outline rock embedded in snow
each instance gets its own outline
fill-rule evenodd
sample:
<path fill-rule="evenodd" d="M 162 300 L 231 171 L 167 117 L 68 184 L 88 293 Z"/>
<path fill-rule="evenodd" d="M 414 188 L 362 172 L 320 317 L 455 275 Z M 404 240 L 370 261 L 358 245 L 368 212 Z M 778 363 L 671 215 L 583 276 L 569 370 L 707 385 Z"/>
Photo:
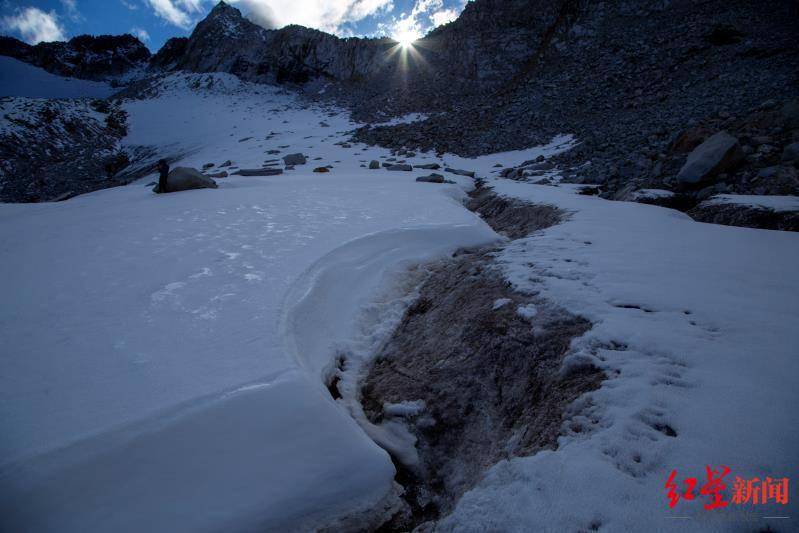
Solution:
<path fill-rule="evenodd" d="M 229 175 L 227 171 L 222 171 L 216 173 L 208 174 L 208 177 L 213 178 L 219 179 L 220 178 L 227 178 Z"/>
<path fill-rule="evenodd" d="M 166 192 L 177 192 L 195 189 L 214 188 L 218 187 L 215 181 L 209 177 L 202 174 L 197 169 L 186 167 L 178 167 L 169 172 L 167 179 Z"/>
<path fill-rule="evenodd" d="M 287 155 L 282 158 L 286 166 L 293 165 L 291 166 L 298 165 L 302 165 L 306 164 L 307 160 L 307 156 L 301 153 L 291 154 Z"/>
<path fill-rule="evenodd" d="M 393 164 L 395 165 L 390 165 L 386 166 L 386 169 L 390 171 L 407 171 L 409 172 L 413 170 L 412 166 L 408 164 Z"/>
<path fill-rule="evenodd" d="M 475 173 L 474 171 L 469 171 L 457 169 L 449 168 L 445 168 L 444 171 L 458 175 L 474 178 L 476 174 Z"/>
<path fill-rule="evenodd" d="M 234 175 L 247 176 L 247 177 L 264 176 L 273 176 L 282 174 L 283 170 L 279 169 L 269 168 L 262 168 L 260 169 L 241 169 L 235 172 L 234 171 Z"/>
<path fill-rule="evenodd" d="M 427 163 L 429 164 L 425 164 L 415 165 L 415 168 L 423 169 L 428 170 L 437 170 L 441 168 L 441 166 L 437 163 Z"/>
<path fill-rule="evenodd" d="M 710 137 L 690 153 L 686 162 L 677 176 L 677 180 L 684 184 L 696 184 L 709 181 L 719 174 L 735 168 L 742 162 L 744 156 L 739 143 L 737 139 L 725 131 L 721 131 Z"/>
<path fill-rule="evenodd" d="M 327 167 L 318 167 L 314 169 L 313 172 L 318 173 L 329 173 L 330 171 L 331 170 Z"/>
<path fill-rule="evenodd" d="M 379 169 L 380 167 L 380 162 L 376 160 L 372 160 L 369 165 L 369 169 L 372 170 Z"/>
<path fill-rule="evenodd" d="M 444 177 L 439 174 L 433 173 L 427 176 L 419 177 L 415 180 L 418 182 L 427 183 L 434 183 L 441 184 L 445 183 Z"/>

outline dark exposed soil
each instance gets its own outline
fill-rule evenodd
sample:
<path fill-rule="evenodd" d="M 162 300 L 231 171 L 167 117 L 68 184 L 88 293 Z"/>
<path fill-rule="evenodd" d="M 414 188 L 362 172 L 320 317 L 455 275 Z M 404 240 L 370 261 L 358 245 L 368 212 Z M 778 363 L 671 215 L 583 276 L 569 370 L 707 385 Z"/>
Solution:
<path fill-rule="evenodd" d="M 556 449 L 567 406 L 584 393 L 598 388 L 605 375 L 592 366 L 563 373 L 560 366 L 572 340 L 592 327 L 589 321 L 569 313 L 532 294 L 522 294 L 512 288 L 492 263 L 491 250 L 466 250 L 449 259 L 430 266 L 430 274 L 421 287 L 418 300 L 408 310 L 396 331 L 377 356 L 362 382 L 361 401 L 368 418 L 377 425 L 392 418 L 384 412 L 384 404 L 423 400 L 426 406 L 422 412 L 405 418 L 408 428 L 416 437 L 420 464 L 407 467 L 396 460 L 398 474 L 396 479 L 405 489 L 406 508 L 382 527 L 380 531 L 407 531 L 448 514 L 463 493 L 475 486 L 489 467 L 506 458 L 531 455 L 542 449 Z M 478 188 L 468 206 L 481 214 L 494 228 L 513 238 L 559 223 L 563 215 L 553 207 L 531 205 L 498 197 L 487 190 Z M 522 316 L 517 309 L 533 305 L 537 311 L 533 316 Z"/>

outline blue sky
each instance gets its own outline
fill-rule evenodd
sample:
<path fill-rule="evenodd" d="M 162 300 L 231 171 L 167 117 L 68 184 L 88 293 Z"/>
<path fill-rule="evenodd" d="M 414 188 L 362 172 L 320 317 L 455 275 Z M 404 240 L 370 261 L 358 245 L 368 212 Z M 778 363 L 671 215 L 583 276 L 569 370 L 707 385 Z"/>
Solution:
<path fill-rule="evenodd" d="M 113 34 L 134 33 L 152 50 L 156 51 L 169 37 L 189 35 L 196 22 L 204 17 L 219 0 L 0 0 L 0 34 L 14 36 L 32 44 L 42 41 L 63 40 L 82 34 Z M 420 36 L 439 24 L 453 20 L 462 10 L 467 0 L 226 0 L 263 26 L 280 27 L 290 23 L 295 23 L 317 28 L 344 36 L 370 36 L 385 35 L 407 39 Z"/>

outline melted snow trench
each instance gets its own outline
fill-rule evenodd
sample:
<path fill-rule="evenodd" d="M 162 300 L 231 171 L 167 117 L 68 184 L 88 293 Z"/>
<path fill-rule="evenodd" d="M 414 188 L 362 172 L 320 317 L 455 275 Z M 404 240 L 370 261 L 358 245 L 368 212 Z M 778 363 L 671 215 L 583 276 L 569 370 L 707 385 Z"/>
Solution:
<path fill-rule="evenodd" d="M 533 454 L 542 449 L 554 449 L 570 404 L 584 393 L 598 388 L 605 375 L 593 366 L 571 366 L 565 371 L 562 364 L 573 339 L 590 329 L 591 323 L 533 295 L 515 292 L 492 265 L 491 248 L 476 239 L 470 248 L 461 232 L 474 230 L 456 227 L 403 230 L 365 237 L 333 251 L 305 273 L 286 299 L 293 303 L 283 321 L 284 340 L 304 369 L 324 381 L 333 399 L 348 409 L 367 435 L 391 455 L 403 498 L 386 515 L 386 509 L 375 510 L 386 518 L 379 531 L 405 531 L 446 516 L 464 492 L 475 486 L 487 469 L 502 459 Z M 479 187 L 467 205 L 499 232 L 513 239 L 558 223 L 562 216 L 555 208 L 505 200 Z M 447 259 L 424 263 L 426 257 L 440 257 L 445 242 L 457 242 L 462 246 Z M 370 301 L 352 297 L 352 286 L 365 293 L 382 294 Z M 356 332 L 347 326 L 358 323 Z"/>

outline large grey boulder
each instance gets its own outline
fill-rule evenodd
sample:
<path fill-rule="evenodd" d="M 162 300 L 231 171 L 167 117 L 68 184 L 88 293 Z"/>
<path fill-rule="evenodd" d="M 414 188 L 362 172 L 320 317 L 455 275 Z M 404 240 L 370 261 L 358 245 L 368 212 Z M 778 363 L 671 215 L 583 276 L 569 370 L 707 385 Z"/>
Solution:
<path fill-rule="evenodd" d="M 738 140 L 725 131 L 721 131 L 707 139 L 690 153 L 685 164 L 677 176 L 679 182 L 685 184 L 696 184 L 709 181 L 720 173 L 733 169 L 743 161 L 744 155 Z"/>
<path fill-rule="evenodd" d="M 406 164 L 395 164 L 385 167 L 389 171 L 412 171 L 413 169 L 412 165 Z"/>
<path fill-rule="evenodd" d="M 376 160 L 372 160 L 369 165 L 369 169 L 371 170 L 380 169 L 380 162 Z"/>
<path fill-rule="evenodd" d="M 204 175 L 196 169 L 185 167 L 177 167 L 169 172 L 167 178 L 166 191 L 161 192 L 176 192 L 195 189 L 214 188 L 218 187 L 217 183 L 209 177 Z"/>
<path fill-rule="evenodd" d="M 282 158 L 286 166 L 303 165 L 307 163 L 307 158 L 304 154 L 300 153 L 291 154 L 287 155 Z"/>

